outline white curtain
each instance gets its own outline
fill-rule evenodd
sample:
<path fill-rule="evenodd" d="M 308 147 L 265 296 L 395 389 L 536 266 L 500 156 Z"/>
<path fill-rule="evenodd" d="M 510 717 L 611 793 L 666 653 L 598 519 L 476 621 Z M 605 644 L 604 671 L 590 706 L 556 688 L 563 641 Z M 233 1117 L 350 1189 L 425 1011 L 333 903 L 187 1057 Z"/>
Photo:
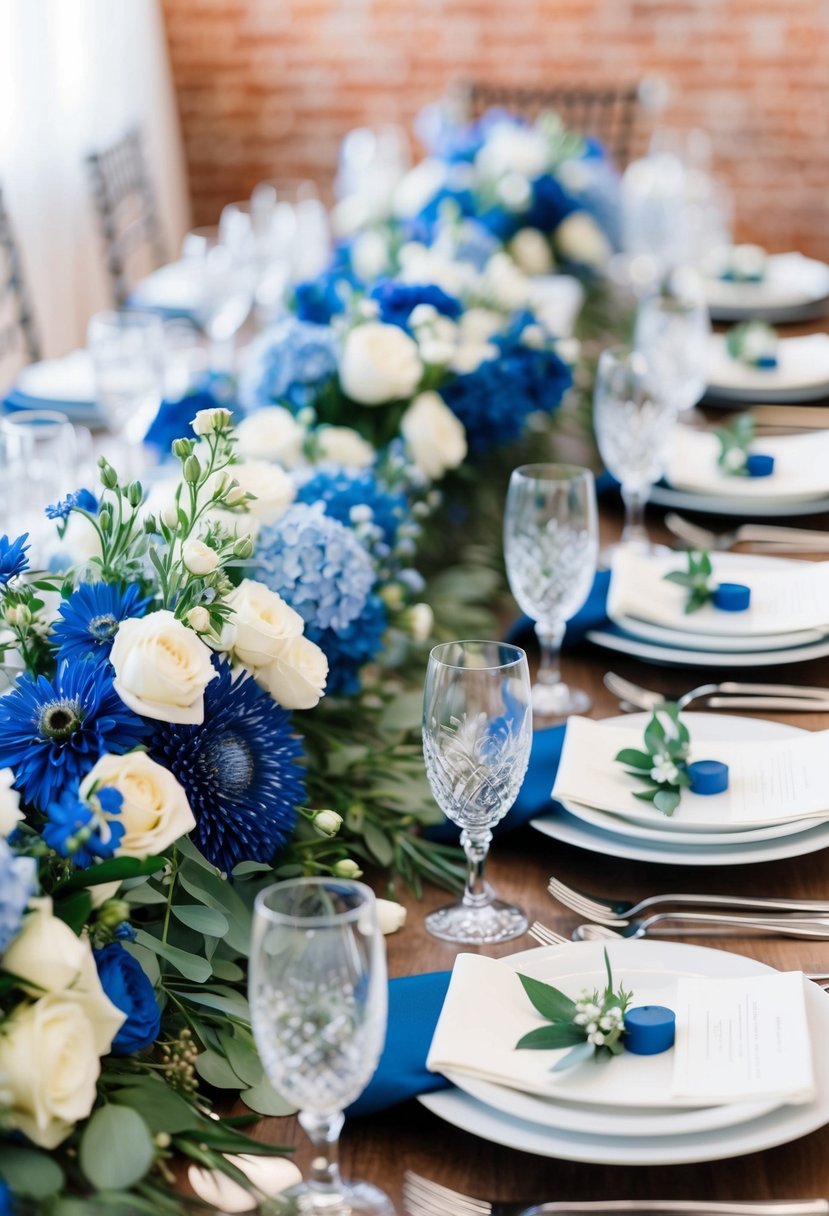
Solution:
<path fill-rule="evenodd" d="M 174 257 L 190 221 L 185 169 L 162 17 L 160 0 L 0 0 L 0 182 L 20 248 L 45 356 L 61 355 L 83 344 L 88 316 L 112 302 L 84 158 L 88 153 L 108 147 L 134 125 L 141 128 L 168 249 Z"/>

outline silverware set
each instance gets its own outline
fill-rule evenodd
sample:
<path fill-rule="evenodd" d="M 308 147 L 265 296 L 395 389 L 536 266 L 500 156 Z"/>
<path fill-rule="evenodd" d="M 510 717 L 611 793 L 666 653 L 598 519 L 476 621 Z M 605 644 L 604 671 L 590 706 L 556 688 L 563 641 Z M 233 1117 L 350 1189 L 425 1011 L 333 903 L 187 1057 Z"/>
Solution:
<path fill-rule="evenodd" d="M 733 529 L 717 533 L 696 524 L 673 512 L 668 512 L 664 521 L 669 531 L 688 548 L 712 551 L 727 551 L 739 544 L 751 544 L 755 551 L 781 556 L 810 553 L 814 554 L 829 553 L 829 532 L 810 529 L 753 523 L 744 524 Z"/>
<path fill-rule="evenodd" d="M 736 709 L 773 710 L 789 712 L 829 712 L 829 689 L 814 686 L 726 681 L 703 684 L 671 698 L 660 692 L 642 687 L 612 672 L 607 672 L 603 678 L 605 686 L 620 700 L 620 707 L 625 711 L 651 711 L 673 700 L 682 710 L 695 701 L 704 701 L 707 709 Z"/>

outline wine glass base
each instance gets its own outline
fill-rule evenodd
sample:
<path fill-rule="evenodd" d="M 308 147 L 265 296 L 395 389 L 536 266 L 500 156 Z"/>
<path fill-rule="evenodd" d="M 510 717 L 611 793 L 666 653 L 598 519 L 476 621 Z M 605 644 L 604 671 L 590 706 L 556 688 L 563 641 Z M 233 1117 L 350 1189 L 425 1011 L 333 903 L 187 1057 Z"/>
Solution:
<path fill-rule="evenodd" d="M 581 714 L 586 712 L 592 707 L 592 699 L 584 690 L 573 688 L 562 682 L 554 684 L 534 684 L 531 691 L 531 697 L 534 720 L 537 725 L 540 720 L 548 721 L 561 720 L 572 714 Z"/>
<path fill-rule="evenodd" d="M 299 1216 L 395 1216 L 395 1210 L 388 1196 L 381 1189 L 370 1183 L 362 1181 L 343 1181 L 340 1193 L 328 1193 L 304 1182 L 280 1193 L 278 1198 L 289 1202 L 288 1211 Z"/>
<path fill-rule="evenodd" d="M 425 927 L 431 935 L 449 942 L 461 944 L 490 944 L 508 941 L 526 932 L 528 927 L 528 918 L 520 908 L 494 899 L 488 904 L 478 907 L 459 903 L 442 907 L 429 914 L 425 919 Z"/>

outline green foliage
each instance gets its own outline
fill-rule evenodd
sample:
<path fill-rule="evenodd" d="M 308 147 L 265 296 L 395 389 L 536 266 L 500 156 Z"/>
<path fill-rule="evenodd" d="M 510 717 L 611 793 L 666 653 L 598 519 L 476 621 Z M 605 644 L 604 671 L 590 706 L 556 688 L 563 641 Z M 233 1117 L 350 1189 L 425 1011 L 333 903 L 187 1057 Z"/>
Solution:
<path fill-rule="evenodd" d="M 715 428 L 714 432 L 720 445 L 717 463 L 722 472 L 730 476 L 747 476 L 746 463 L 749 449 L 755 437 L 755 425 L 751 416 L 747 412 L 738 415 L 730 425 Z"/>
<path fill-rule="evenodd" d="M 616 761 L 627 766 L 627 775 L 646 783 L 646 789 L 635 792 L 634 796 L 641 800 L 651 802 L 658 811 L 667 816 L 672 815 L 680 801 L 682 789 L 690 787 L 687 762 L 690 746 L 690 736 L 676 703 L 667 703 L 654 712 L 644 731 L 644 749 L 622 748 L 615 757 Z M 665 721 L 670 725 L 666 730 Z"/>
<path fill-rule="evenodd" d="M 710 555 L 706 550 L 698 551 L 690 550 L 687 555 L 688 567 L 686 572 L 674 571 L 664 576 L 665 580 L 687 589 L 687 596 L 684 608 L 686 615 L 696 612 L 713 598 L 714 592 L 710 582 L 713 572 Z"/>

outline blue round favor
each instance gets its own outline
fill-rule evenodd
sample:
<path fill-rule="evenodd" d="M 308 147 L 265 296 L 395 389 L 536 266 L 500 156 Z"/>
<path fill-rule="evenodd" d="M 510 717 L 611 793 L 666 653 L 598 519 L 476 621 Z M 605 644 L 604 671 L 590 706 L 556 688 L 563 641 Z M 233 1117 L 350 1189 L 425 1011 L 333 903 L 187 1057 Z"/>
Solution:
<path fill-rule="evenodd" d="M 754 478 L 771 476 L 774 472 L 775 460 L 774 456 L 761 453 L 752 453 L 747 455 L 745 469 L 748 476 Z"/>
<path fill-rule="evenodd" d="M 751 590 L 747 585 L 732 583 L 721 583 L 714 590 L 712 598 L 713 606 L 719 610 L 731 612 L 739 612 L 747 610 L 750 606 Z"/>
<path fill-rule="evenodd" d="M 774 354 L 760 355 L 755 362 L 755 366 L 760 370 L 772 370 L 778 368 L 778 357 Z"/>
<path fill-rule="evenodd" d="M 644 1055 L 658 1054 L 671 1048 L 674 1044 L 676 1019 L 674 1011 L 663 1006 L 645 1005 L 629 1009 L 624 1016 L 625 1034 L 623 1041 L 625 1048 L 633 1054 Z"/>
<path fill-rule="evenodd" d="M 728 765 L 722 762 L 714 760 L 700 760 L 688 765 L 687 773 L 690 780 L 690 792 L 701 795 L 715 795 L 726 791 L 729 783 L 729 772 Z"/>

